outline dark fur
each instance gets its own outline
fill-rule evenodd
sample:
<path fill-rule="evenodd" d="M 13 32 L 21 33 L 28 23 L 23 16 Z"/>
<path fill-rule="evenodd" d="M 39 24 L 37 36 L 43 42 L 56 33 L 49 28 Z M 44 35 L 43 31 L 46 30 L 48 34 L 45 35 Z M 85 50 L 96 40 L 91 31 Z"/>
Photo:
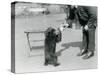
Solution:
<path fill-rule="evenodd" d="M 52 65 L 56 65 L 57 63 L 56 49 L 56 43 L 60 41 L 61 41 L 61 35 L 59 40 L 59 35 L 56 35 L 55 32 L 56 30 L 54 28 L 50 27 L 46 30 L 45 35 L 45 65 L 52 64 Z M 60 32 L 60 34 L 61 34 L 61 33 Z"/>

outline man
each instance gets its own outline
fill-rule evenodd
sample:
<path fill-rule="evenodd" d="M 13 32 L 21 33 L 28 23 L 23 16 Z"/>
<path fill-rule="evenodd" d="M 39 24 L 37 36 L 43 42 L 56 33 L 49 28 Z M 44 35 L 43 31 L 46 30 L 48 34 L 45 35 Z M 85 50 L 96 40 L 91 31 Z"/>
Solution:
<path fill-rule="evenodd" d="M 69 25 L 68 28 L 72 28 L 72 23 L 73 25 L 74 21 L 76 21 L 75 17 L 76 19 L 75 15 L 75 12 L 76 8 L 74 6 L 68 5 L 67 8 L 63 8 L 67 11 L 64 12 L 67 13 L 66 16 L 66 20 Z"/>
<path fill-rule="evenodd" d="M 75 11 L 75 17 L 74 17 L 76 20 L 77 18 L 82 27 L 83 32 L 82 47 L 81 51 L 78 53 L 78 56 L 80 56 L 84 55 L 83 59 L 87 59 L 93 56 L 94 55 L 95 45 L 95 31 L 97 24 L 97 7 L 83 6 L 77 6 L 73 9 L 75 9 L 74 13 Z"/>

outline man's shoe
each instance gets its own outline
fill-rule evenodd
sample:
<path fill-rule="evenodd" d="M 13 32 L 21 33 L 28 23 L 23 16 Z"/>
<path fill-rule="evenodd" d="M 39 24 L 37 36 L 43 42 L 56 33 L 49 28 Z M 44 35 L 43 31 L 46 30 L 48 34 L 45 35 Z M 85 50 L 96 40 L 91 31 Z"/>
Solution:
<path fill-rule="evenodd" d="M 53 65 L 55 66 L 55 67 L 60 65 L 60 63 L 57 63 Z"/>
<path fill-rule="evenodd" d="M 43 64 L 46 66 L 48 66 L 48 63 L 46 62 Z"/>
<path fill-rule="evenodd" d="M 87 50 L 82 49 L 77 55 L 77 56 L 81 56 L 85 54 L 86 52 L 87 54 Z"/>
<path fill-rule="evenodd" d="M 94 52 L 92 51 L 88 51 L 90 52 L 87 52 L 85 56 L 84 55 L 83 59 L 88 59 L 94 56 Z"/>

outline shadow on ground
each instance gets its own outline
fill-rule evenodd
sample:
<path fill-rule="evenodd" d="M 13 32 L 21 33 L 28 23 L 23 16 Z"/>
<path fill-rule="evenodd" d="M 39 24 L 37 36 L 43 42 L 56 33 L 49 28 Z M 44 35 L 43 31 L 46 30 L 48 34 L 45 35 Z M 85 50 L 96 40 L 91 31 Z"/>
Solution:
<path fill-rule="evenodd" d="M 56 53 L 57 56 L 61 56 L 61 53 L 66 50 L 68 50 L 68 48 L 73 47 L 79 47 L 81 50 L 81 46 L 82 42 L 81 41 L 79 42 L 72 42 L 68 43 L 64 43 L 60 46 L 64 47 L 64 48 L 57 52 Z"/>
<path fill-rule="evenodd" d="M 56 53 L 57 56 L 61 56 L 61 53 L 66 50 L 68 50 L 68 48 L 73 47 L 79 47 L 81 50 L 81 46 L 82 42 L 80 42 L 82 41 L 76 42 L 64 43 L 60 46 L 62 46 L 64 48 L 57 52 Z M 37 50 L 44 49 L 44 46 L 32 46 L 32 50 L 37 49 Z"/>

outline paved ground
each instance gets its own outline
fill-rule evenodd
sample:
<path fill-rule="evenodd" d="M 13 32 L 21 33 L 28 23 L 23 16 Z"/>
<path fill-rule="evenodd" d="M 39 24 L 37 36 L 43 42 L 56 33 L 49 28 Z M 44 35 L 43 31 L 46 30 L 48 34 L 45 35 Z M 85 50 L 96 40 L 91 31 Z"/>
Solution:
<path fill-rule="evenodd" d="M 84 69 L 88 69 L 92 68 L 92 69 L 97 67 L 97 51 L 95 51 L 95 56 L 90 59 L 86 60 L 83 60 L 82 57 L 80 57 L 76 56 L 79 51 L 80 51 L 82 36 L 82 32 L 81 30 L 67 29 L 63 32 L 63 36 L 62 41 L 61 43 L 57 44 L 57 48 L 58 56 L 59 54 L 58 60 L 61 65 L 57 67 L 51 66 L 53 65 L 46 66 L 42 65 L 44 64 L 44 53 L 43 55 L 44 49 L 44 41 L 43 41 L 32 43 L 30 44 L 33 46 L 33 50 L 31 54 L 31 57 L 28 57 L 28 52 L 29 48 L 27 42 L 26 36 L 24 32 L 24 31 L 29 30 L 40 29 L 44 29 L 50 26 L 56 27 L 63 22 L 64 22 L 65 14 L 58 14 L 54 15 L 40 16 L 28 17 L 20 18 L 16 18 L 15 27 L 16 27 L 15 32 L 16 33 L 15 37 L 15 41 L 16 47 L 15 45 L 16 55 L 16 71 L 17 73 L 32 72 L 36 72 L 51 71 L 68 70 Z M 35 35 L 34 34 L 30 35 L 31 39 L 44 39 L 44 38 L 43 34 L 39 34 Z"/>

